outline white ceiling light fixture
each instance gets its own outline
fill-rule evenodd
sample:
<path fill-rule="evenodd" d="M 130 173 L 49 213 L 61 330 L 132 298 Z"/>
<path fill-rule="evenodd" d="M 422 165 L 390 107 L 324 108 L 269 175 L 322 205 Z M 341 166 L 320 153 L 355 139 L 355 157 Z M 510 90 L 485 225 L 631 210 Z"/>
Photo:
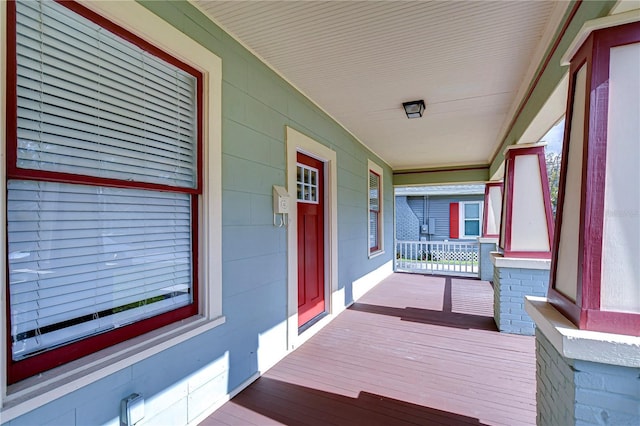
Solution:
<path fill-rule="evenodd" d="M 403 102 L 403 107 L 408 119 L 415 118 L 421 118 L 425 109 L 425 104 L 424 100 L 417 100 L 415 101 Z"/>

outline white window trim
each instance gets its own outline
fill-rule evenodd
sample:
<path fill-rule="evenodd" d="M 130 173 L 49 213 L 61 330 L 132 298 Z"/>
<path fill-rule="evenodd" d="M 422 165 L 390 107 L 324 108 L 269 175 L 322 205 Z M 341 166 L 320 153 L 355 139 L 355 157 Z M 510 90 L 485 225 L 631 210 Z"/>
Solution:
<path fill-rule="evenodd" d="M 463 202 L 459 202 L 459 239 L 475 239 L 482 236 L 482 231 L 483 209 L 484 201 L 465 201 Z M 465 235 L 465 219 L 464 206 L 468 204 L 475 204 L 479 205 L 479 235 Z"/>
<path fill-rule="evenodd" d="M 297 163 L 297 167 L 301 167 L 310 171 L 312 171 L 316 173 L 316 178 L 319 174 L 319 170 L 313 167 L 311 167 L 301 163 Z M 296 196 L 296 202 L 298 203 L 315 204 L 319 204 L 319 199 L 314 200 L 310 200 L 300 199 Z M 319 183 L 315 184 L 316 190 L 317 190 Z M 296 186 L 301 182 L 296 181 Z"/>
<path fill-rule="evenodd" d="M 366 176 L 367 182 L 367 230 L 368 228 L 367 236 L 367 250 L 368 258 L 372 258 L 384 254 L 384 206 L 383 197 L 384 193 L 383 189 L 383 169 L 376 163 L 369 159 L 367 160 L 367 172 Z M 369 173 L 372 171 L 380 177 L 379 188 L 379 227 L 378 231 L 379 241 L 379 249 L 374 252 L 370 252 L 369 247 L 369 242 L 371 231 L 369 216 L 370 194 L 370 190 Z"/>
<path fill-rule="evenodd" d="M 186 320 L 150 332 L 9 386 L 6 381 L 6 369 L 0 376 L 0 418 L 6 422 L 131 365 L 165 350 L 224 323 L 225 319 L 222 315 L 221 236 L 221 126 L 222 62 L 220 58 L 142 6 L 133 1 L 121 2 L 87 2 L 83 5 L 153 44 L 203 73 L 203 186 L 199 206 L 199 258 L 208 260 L 199 262 L 199 314 Z M 0 316 L 5 319 L 8 307 L 6 297 L 6 255 L 0 257 Z M 7 328 L 3 325 L 0 329 L 0 368 L 7 369 Z M 2 76 L 6 76 L 6 36 L 0 45 L 0 71 Z M 0 4 L 0 34 L 6 34 L 7 17 L 5 4 Z M 0 197 L 0 220 L 6 224 L 6 194 Z M 0 149 L 3 154 L 6 150 L 6 126 L 0 126 Z M 6 188 L 6 172 L 5 161 L 0 161 L 0 185 Z M 0 244 L 5 248 L 7 239 L 6 227 L 2 227 L 0 234 Z M 0 99 L 0 116 L 6 116 L 6 96 Z M 6 78 L 1 78 L 0 83 L 0 93 L 6 94 Z"/>

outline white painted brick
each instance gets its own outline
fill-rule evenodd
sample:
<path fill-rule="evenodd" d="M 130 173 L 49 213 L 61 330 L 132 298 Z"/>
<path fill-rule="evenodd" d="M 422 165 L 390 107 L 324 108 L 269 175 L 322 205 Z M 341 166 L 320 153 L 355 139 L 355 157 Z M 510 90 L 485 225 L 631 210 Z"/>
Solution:
<path fill-rule="evenodd" d="M 531 328 L 532 330 L 534 329 L 534 325 L 532 320 L 526 321 L 520 320 L 518 321 L 513 321 L 513 324 L 516 326 L 524 328 Z"/>
<path fill-rule="evenodd" d="M 630 373 L 633 376 L 638 377 L 640 374 L 640 369 L 637 368 L 630 372 L 629 367 L 624 367 L 605 364 L 589 362 L 585 361 L 576 361 L 575 365 L 577 370 L 582 371 L 589 371 L 593 373 L 597 372 L 604 375 L 608 375 L 622 377 L 629 377 Z"/>
<path fill-rule="evenodd" d="M 504 320 L 520 320 L 522 319 L 522 315 L 520 314 L 503 313 L 500 317 Z"/>
<path fill-rule="evenodd" d="M 523 309 L 523 303 L 503 302 L 501 305 L 501 311 L 503 312 L 508 309 L 513 308 L 521 310 Z"/>
<path fill-rule="evenodd" d="M 586 372 L 578 372 L 575 376 L 575 382 L 576 386 L 587 389 L 598 390 L 604 390 L 604 378 L 600 375 L 591 374 Z"/>
<path fill-rule="evenodd" d="M 603 377 L 604 385 L 604 390 L 616 394 L 620 394 L 629 396 L 635 398 L 638 402 L 638 409 L 640 412 L 640 374 L 636 377 L 630 375 L 626 380 L 612 380 L 606 376 Z"/>
<path fill-rule="evenodd" d="M 638 405 L 639 401 L 637 399 L 617 394 L 613 394 L 606 392 L 577 388 L 576 391 L 576 402 L 597 407 L 601 407 L 609 411 L 619 412 L 625 414 L 638 416 Z"/>

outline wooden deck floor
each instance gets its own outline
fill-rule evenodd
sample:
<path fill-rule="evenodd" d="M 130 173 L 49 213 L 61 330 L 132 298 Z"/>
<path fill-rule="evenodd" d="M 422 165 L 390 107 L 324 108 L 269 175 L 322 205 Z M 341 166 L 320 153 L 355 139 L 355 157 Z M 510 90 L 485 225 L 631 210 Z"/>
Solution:
<path fill-rule="evenodd" d="M 394 274 L 381 283 L 316 335 L 204 421 L 201 425 L 314 425 L 402 425 L 406 424 L 437 425 L 475 424 L 520 425 L 535 424 L 535 343 L 532 337 L 510 335 L 498 333 L 492 318 L 492 288 L 488 282 L 447 277 L 401 274 Z"/>

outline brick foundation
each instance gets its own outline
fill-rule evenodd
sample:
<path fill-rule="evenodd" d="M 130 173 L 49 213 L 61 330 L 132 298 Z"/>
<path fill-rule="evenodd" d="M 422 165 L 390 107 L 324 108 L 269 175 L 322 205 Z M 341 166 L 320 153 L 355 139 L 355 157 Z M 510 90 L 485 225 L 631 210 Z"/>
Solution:
<path fill-rule="evenodd" d="M 547 293 L 549 280 L 549 270 L 501 267 L 495 266 L 493 279 L 494 289 L 494 318 L 499 330 L 506 333 L 526 335 L 534 335 L 536 325 L 526 312 L 524 306 L 524 297 L 528 295 L 545 297 Z"/>
<path fill-rule="evenodd" d="M 640 368 L 626 367 L 571 359 L 563 357 L 542 333 L 537 329 L 536 334 L 537 384 L 537 425 L 640 425 Z"/>

